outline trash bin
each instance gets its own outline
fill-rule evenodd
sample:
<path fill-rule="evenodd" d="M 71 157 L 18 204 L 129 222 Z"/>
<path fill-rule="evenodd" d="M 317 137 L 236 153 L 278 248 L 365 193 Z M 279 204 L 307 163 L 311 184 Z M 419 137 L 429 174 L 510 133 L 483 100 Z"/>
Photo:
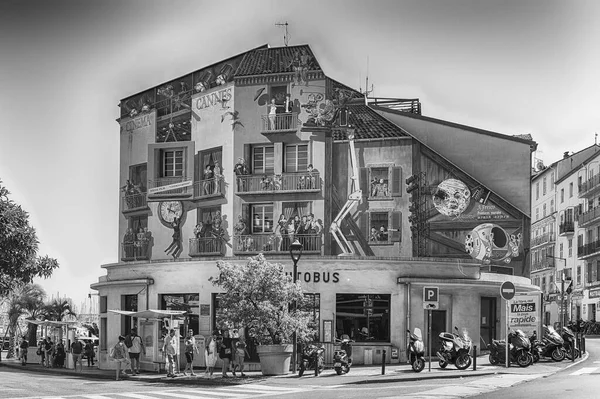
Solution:
<path fill-rule="evenodd" d="M 372 365 L 373 363 L 373 350 L 371 349 L 364 349 L 364 364 L 367 365 Z"/>

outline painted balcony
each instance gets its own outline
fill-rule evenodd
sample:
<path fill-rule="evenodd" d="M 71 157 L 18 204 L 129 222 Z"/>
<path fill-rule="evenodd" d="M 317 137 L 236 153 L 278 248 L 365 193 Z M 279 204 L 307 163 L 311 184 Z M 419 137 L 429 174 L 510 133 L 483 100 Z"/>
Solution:
<path fill-rule="evenodd" d="M 217 197 L 223 197 L 225 194 L 225 184 L 224 180 L 221 176 L 220 178 L 215 178 L 197 181 L 193 185 L 193 200 L 199 200 Z"/>
<path fill-rule="evenodd" d="M 272 115 L 262 115 L 262 119 L 261 134 L 267 136 L 274 133 L 283 133 L 296 132 L 298 127 L 298 114 L 294 112 L 295 113 L 283 113 Z"/>
<path fill-rule="evenodd" d="M 261 253 L 284 254 L 289 254 L 290 244 L 293 242 L 288 235 L 278 237 L 274 235 L 262 234 L 255 234 L 253 235 L 239 235 L 233 237 L 233 252 L 237 255 L 256 254 Z M 303 246 L 303 254 L 321 254 L 322 238 L 322 234 L 315 234 L 313 235 L 295 235 L 293 239 L 297 238 Z"/>
<path fill-rule="evenodd" d="M 148 193 L 147 195 L 148 199 L 179 198 L 191 197 L 193 193 L 193 183 L 190 178 L 182 177 L 168 177 L 166 178 L 157 178 L 153 180 L 148 180 Z"/>
<path fill-rule="evenodd" d="M 145 191 L 140 193 L 130 194 L 123 194 L 121 198 L 122 200 L 122 209 L 123 213 L 136 211 L 141 210 L 148 209 L 147 198 Z"/>
<path fill-rule="evenodd" d="M 189 257 L 214 256 L 223 256 L 225 253 L 225 242 L 221 238 L 213 237 L 202 237 L 198 238 L 189 238 Z"/>
<path fill-rule="evenodd" d="M 316 193 L 320 192 L 322 188 L 320 173 L 314 173 L 310 174 L 305 171 L 300 173 L 290 173 L 276 174 L 236 176 L 236 194 L 255 194 Z"/>
<path fill-rule="evenodd" d="M 147 241 L 136 241 L 132 242 L 122 243 L 121 260 L 124 261 L 129 261 L 150 260 L 149 246 Z"/>

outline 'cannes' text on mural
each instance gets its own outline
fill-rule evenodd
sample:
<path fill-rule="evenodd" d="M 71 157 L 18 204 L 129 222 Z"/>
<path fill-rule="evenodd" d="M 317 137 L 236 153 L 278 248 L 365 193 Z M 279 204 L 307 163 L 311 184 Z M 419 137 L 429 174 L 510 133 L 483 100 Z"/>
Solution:
<path fill-rule="evenodd" d="M 225 89 L 210 93 L 196 99 L 196 109 L 202 109 L 207 108 L 213 106 L 217 104 L 223 104 L 224 101 L 230 100 L 232 96 L 231 92 L 231 88 Z"/>

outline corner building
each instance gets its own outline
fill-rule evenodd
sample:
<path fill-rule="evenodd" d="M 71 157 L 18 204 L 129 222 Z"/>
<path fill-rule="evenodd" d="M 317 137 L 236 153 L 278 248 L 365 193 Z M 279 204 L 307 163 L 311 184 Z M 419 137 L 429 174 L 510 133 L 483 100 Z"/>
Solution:
<path fill-rule="evenodd" d="M 170 318 L 142 318 L 132 312 L 148 310 L 187 310 L 189 325 L 201 339 L 219 326 L 219 292 L 209 281 L 219 260 L 241 263 L 262 251 L 269 261 L 282 263 L 291 275 L 290 243 L 296 238 L 304 245 L 297 276 L 309 298 L 318 340 L 326 344 L 327 361 L 331 361 L 335 337 L 347 334 L 356 340 L 352 357 L 356 364 L 381 363 L 384 349 L 390 362 L 405 361 L 406 330 L 418 327 L 426 331 L 427 313 L 423 299 L 423 287 L 439 287 L 438 307 L 432 311 L 433 353 L 437 349 L 439 332 L 466 328 L 476 345 L 501 337 L 506 318 L 499 288 L 503 281 L 511 280 L 520 292 L 538 291 L 529 281 L 530 184 L 531 138 L 505 135 L 422 116 L 420 100 L 365 98 L 363 94 L 327 76 L 309 45 L 273 48 L 264 45 L 123 99 L 120 104 L 120 193 L 118 263 L 102 265 L 106 272 L 92 287 L 100 294 L 100 368 L 112 368 L 106 353 L 120 335 L 136 325 L 148 348 L 141 360 L 143 369 L 156 370 L 165 326 L 171 324 Z M 250 367 L 259 367 L 250 339 Z"/>

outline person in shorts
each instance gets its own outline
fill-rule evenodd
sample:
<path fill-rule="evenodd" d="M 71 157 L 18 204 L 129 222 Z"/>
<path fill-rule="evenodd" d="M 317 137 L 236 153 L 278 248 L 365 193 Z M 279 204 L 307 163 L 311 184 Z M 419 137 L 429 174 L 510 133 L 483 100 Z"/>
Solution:
<path fill-rule="evenodd" d="M 25 336 L 23 336 L 22 341 L 19 346 L 20 350 L 20 355 L 21 361 L 23 366 L 25 366 L 27 362 L 27 355 L 29 344 Z"/>
<path fill-rule="evenodd" d="M 194 353 L 199 353 L 196 343 L 193 330 L 189 329 L 184 341 L 185 348 L 186 366 L 183 372 L 184 376 L 187 376 L 187 371 L 189 368 L 191 376 L 195 376 L 193 369 Z"/>
<path fill-rule="evenodd" d="M 133 374 L 140 374 L 140 353 L 146 354 L 145 347 L 143 343 L 142 339 L 137 333 L 137 328 L 133 327 L 130 333 L 131 347 L 128 348 L 129 352 L 129 356 L 132 363 L 132 368 Z"/>
<path fill-rule="evenodd" d="M 76 338 L 75 336 L 74 341 L 71 345 L 71 349 L 73 360 L 75 370 L 77 371 L 77 365 L 79 362 L 79 371 L 82 372 L 83 368 L 83 351 L 84 347 L 81 341 L 79 341 L 77 337 Z"/>
<path fill-rule="evenodd" d="M 233 375 L 236 376 L 236 370 L 239 370 L 242 377 L 245 377 L 244 371 L 245 359 L 246 356 L 250 357 L 247 348 L 245 341 L 243 336 L 240 336 L 236 341 L 234 345 L 235 346 L 234 359 Z"/>

